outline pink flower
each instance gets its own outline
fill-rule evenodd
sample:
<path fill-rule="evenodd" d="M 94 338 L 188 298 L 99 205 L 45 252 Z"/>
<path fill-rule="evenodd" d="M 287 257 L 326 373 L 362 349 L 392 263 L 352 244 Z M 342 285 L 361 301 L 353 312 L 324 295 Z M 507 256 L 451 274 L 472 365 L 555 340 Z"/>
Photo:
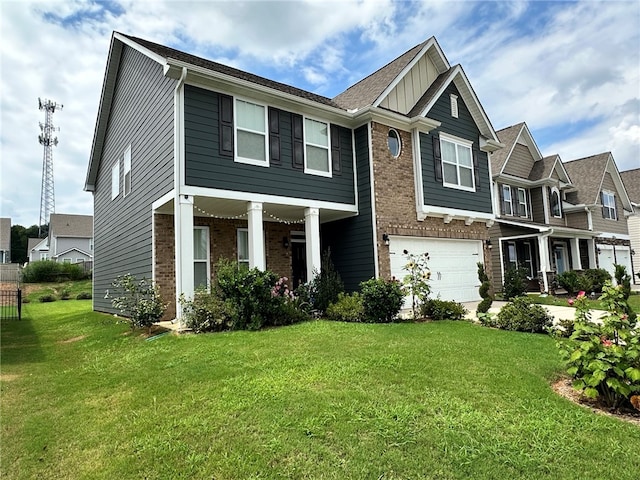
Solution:
<path fill-rule="evenodd" d="M 578 298 L 581 297 L 585 296 L 585 291 L 580 291 L 578 294 Z"/>
<path fill-rule="evenodd" d="M 567 301 L 570 306 L 573 306 L 574 304 L 574 300 L 573 298 L 569 298 Z"/>
<path fill-rule="evenodd" d="M 613 343 L 612 341 L 607 339 L 603 339 L 602 342 L 602 343 L 605 347 L 609 347 L 613 345 Z"/>

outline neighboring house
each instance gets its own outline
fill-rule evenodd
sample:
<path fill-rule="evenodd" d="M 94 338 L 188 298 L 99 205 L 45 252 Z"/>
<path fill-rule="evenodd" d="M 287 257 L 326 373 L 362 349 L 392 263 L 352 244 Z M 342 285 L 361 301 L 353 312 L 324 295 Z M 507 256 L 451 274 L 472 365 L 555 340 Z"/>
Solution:
<path fill-rule="evenodd" d="M 5 263 L 11 263 L 11 218 L 4 218 L 0 218 L 0 264 Z"/>
<path fill-rule="evenodd" d="M 116 276 L 127 273 L 156 280 L 169 307 L 167 316 L 181 315 L 175 300 L 182 293 L 190 297 L 196 287 L 210 285 L 217 259 L 225 257 L 288 277 L 292 288 L 310 279 L 320 269 L 321 253 L 329 249 L 335 266 L 350 291 L 371 277 L 403 278 L 404 249 L 414 253 L 430 252 L 433 296 L 462 301 L 479 299 L 476 262 L 488 260 L 488 228 L 494 221 L 493 204 L 488 153 L 502 147 L 460 64 L 452 67 L 432 37 L 331 99 L 140 39 L 114 32 L 108 58 L 85 187 L 93 193 L 95 222 L 94 309 L 114 312 L 105 294 Z"/>
<path fill-rule="evenodd" d="M 633 213 L 633 208 L 612 155 L 609 151 L 599 154 L 567 162 L 564 165 L 571 178 L 576 189 L 567 194 L 567 212 L 573 213 L 568 217 L 570 225 L 589 229 L 596 233 L 595 243 L 597 266 L 607 270 L 613 277 L 615 264 L 625 265 L 627 272 L 632 272 L 630 239 L 627 218 Z"/>
<path fill-rule="evenodd" d="M 57 214 L 50 214 L 49 234 L 45 239 L 28 238 L 29 261 L 33 261 L 49 259 L 57 262 L 72 263 L 88 262 L 93 260 L 93 217 L 89 215 Z"/>
<path fill-rule="evenodd" d="M 577 270 L 596 267 L 595 240 L 597 234 L 586 219 L 584 211 L 568 202 L 567 198 L 576 187 L 558 155 L 542 156 L 525 122 L 497 131 L 498 138 L 506 146 L 491 155 L 495 208 L 498 220 L 491 229 L 493 286 L 498 291 L 502 289 L 506 272 L 511 268 L 521 268 L 526 270 L 530 290 L 549 291 L 556 275 L 570 269 Z"/>
<path fill-rule="evenodd" d="M 637 275 L 640 271 L 640 167 L 636 169 L 620 172 L 621 177 L 628 195 L 632 204 L 634 213 L 627 218 L 630 239 L 633 273 L 633 282 L 640 285 L 640 279 Z"/>

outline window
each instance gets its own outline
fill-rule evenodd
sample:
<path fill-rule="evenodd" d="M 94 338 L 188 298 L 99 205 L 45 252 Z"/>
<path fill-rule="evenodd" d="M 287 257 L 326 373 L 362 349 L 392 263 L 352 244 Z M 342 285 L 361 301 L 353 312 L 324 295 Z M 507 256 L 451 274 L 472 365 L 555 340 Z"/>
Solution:
<path fill-rule="evenodd" d="M 523 243 L 523 244 L 523 260 L 522 258 L 523 267 L 528 271 L 528 275 L 530 279 L 535 278 L 532 257 L 531 244 L 528 242 Z"/>
<path fill-rule="evenodd" d="M 443 184 L 447 186 L 471 191 L 475 191 L 475 185 L 474 181 L 471 142 L 467 142 L 440 134 L 441 150 L 441 156 L 443 172 Z"/>
<path fill-rule="evenodd" d="M 249 256 L 248 233 L 248 229 L 244 228 L 237 229 L 237 259 L 239 266 L 249 268 Z"/>
<path fill-rule="evenodd" d="M 48 253 L 40 253 L 40 260 L 48 260 Z"/>
<path fill-rule="evenodd" d="M 193 233 L 194 247 L 193 251 L 194 261 L 194 288 L 205 287 L 203 288 L 208 288 L 210 275 L 209 266 L 209 228 L 202 226 L 196 226 Z"/>
<path fill-rule="evenodd" d="M 127 197 L 126 196 L 131 193 L 131 145 L 129 145 L 124 153 L 124 189 L 123 196 Z"/>
<path fill-rule="evenodd" d="M 517 269 L 518 265 L 517 260 L 517 253 L 516 246 L 515 242 L 507 242 L 507 257 L 508 267 L 511 269 Z"/>
<path fill-rule="evenodd" d="M 457 95 L 451 94 L 450 97 L 451 112 L 451 116 L 455 118 L 458 118 L 458 104 L 457 99 L 458 99 Z"/>
<path fill-rule="evenodd" d="M 327 123 L 309 118 L 305 118 L 305 129 L 304 133 L 305 141 L 305 172 L 327 176 L 331 175 L 329 159 L 329 129 Z"/>
<path fill-rule="evenodd" d="M 388 135 L 387 143 L 389 151 L 394 158 L 398 157 L 401 151 L 401 142 L 400 137 L 397 131 L 393 129 L 390 129 Z"/>
<path fill-rule="evenodd" d="M 518 215 L 521 217 L 528 217 L 527 198 L 526 194 L 526 190 L 522 188 L 518 188 Z"/>
<path fill-rule="evenodd" d="M 561 210 L 560 199 L 558 190 L 554 187 L 551 191 L 551 212 L 554 217 L 558 217 L 559 219 L 562 215 L 561 214 Z"/>
<path fill-rule="evenodd" d="M 604 218 L 608 219 L 617 220 L 616 208 L 615 201 L 615 196 L 612 192 L 602 191 L 601 198 L 602 196 L 602 213 Z"/>
<path fill-rule="evenodd" d="M 111 179 L 112 185 L 112 189 L 111 196 L 112 200 L 116 198 L 119 194 L 119 162 L 117 162 L 112 166 Z"/>
<path fill-rule="evenodd" d="M 512 201 L 511 194 L 511 187 L 507 185 L 502 185 L 502 210 L 504 215 L 513 215 Z"/>
<path fill-rule="evenodd" d="M 72 260 L 71 258 L 64 258 L 63 261 L 63 263 L 67 264 L 71 264 Z"/>
<path fill-rule="evenodd" d="M 238 99 L 237 98 L 235 103 L 236 139 L 235 143 L 236 151 L 236 158 L 238 161 L 255 165 L 268 166 L 267 156 L 266 113 L 266 109 L 264 106 Z"/>

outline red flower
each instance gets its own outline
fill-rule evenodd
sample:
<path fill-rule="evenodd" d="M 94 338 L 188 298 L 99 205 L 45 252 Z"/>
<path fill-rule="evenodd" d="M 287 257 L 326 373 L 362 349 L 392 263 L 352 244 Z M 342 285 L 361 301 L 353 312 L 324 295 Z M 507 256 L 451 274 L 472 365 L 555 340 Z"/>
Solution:
<path fill-rule="evenodd" d="M 580 291 L 578 294 L 578 298 L 581 297 L 585 296 L 585 291 Z"/>
<path fill-rule="evenodd" d="M 567 301 L 570 306 L 573 306 L 574 304 L 574 299 L 570 298 Z"/>
<path fill-rule="evenodd" d="M 613 342 L 604 336 L 602 336 L 601 339 L 602 344 L 606 347 L 609 347 L 613 345 Z"/>

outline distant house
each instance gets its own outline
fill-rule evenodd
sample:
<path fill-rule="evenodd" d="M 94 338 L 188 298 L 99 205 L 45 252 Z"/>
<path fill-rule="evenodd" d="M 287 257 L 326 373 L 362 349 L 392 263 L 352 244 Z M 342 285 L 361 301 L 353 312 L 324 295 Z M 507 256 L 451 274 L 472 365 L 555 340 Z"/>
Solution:
<path fill-rule="evenodd" d="M 357 289 L 360 282 L 375 277 L 404 277 L 405 251 L 430 254 L 432 295 L 459 301 L 478 300 L 477 262 L 488 260 L 488 227 L 495 222 L 488 154 L 502 146 L 461 65 L 451 65 L 433 36 L 404 53 L 335 97 L 328 98 L 132 36 L 114 32 L 107 63 L 85 187 L 93 195 L 95 220 L 94 309 L 113 312 L 113 307 L 103 294 L 116 276 L 127 273 L 156 280 L 169 306 L 167 316 L 181 315 L 175 301 L 180 294 L 192 295 L 196 287 L 210 285 L 218 259 L 224 257 L 289 278 L 291 288 L 311 279 L 320 268 L 322 252 L 329 250 L 348 291 Z"/>
<path fill-rule="evenodd" d="M 640 167 L 636 169 L 620 172 L 620 174 L 633 207 L 633 215 L 629 216 L 627 220 L 628 224 L 631 248 L 633 272 L 634 272 L 634 283 L 640 284 L 640 279 L 637 275 L 640 271 Z"/>
<path fill-rule="evenodd" d="M 11 263 L 11 219 L 5 217 L 0 219 L 0 264 L 5 263 Z"/>
<path fill-rule="evenodd" d="M 49 235 L 44 239 L 28 238 L 29 260 L 33 261 L 49 259 L 57 262 L 74 263 L 93 261 L 93 217 L 89 215 L 55 214 L 50 214 Z"/>

